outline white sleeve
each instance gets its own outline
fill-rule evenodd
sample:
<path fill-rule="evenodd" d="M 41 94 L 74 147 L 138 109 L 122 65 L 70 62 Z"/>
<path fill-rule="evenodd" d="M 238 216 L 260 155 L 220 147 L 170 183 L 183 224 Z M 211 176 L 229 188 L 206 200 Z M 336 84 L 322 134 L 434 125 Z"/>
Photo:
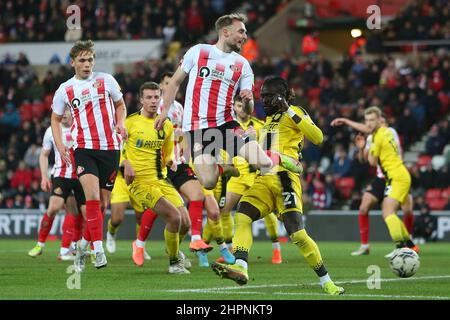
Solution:
<path fill-rule="evenodd" d="M 391 131 L 394 137 L 394 139 L 398 147 L 399 154 L 402 155 L 402 148 L 399 137 L 397 132 L 394 128 L 390 127 L 389 128 Z"/>
<path fill-rule="evenodd" d="M 52 105 L 52 109 L 55 114 L 62 116 L 64 113 L 65 108 L 68 103 L 66 99 L 66 95 L 64 91 L 64 87 L 60 86 L 55 93 L 53 98 Z"/>
<path fill-rule="evenodd" d="M 46 131 L 44 135 L 43 142 L 43 149 L 46 150 L 51 150 L 53 147 L 53 141 L 52 130 L 50 126 Z"/>
<path fill-rule="evenodd" d="M 368 152 L 372 143 L 372 141 L 373 135 L 371 134 L 367 137 L 366 141 L 365 150 L 366 151 Z"/>
<path fill-rule="evenodd" d="M 180 66 L 185 73 L 189 74 L 190 71 L 194 66 L 197 60 L 195 58 L 197 54 L 198 50 L 197 47 L 199 46 L 194 46 L 188 50 L 185 54 L 181 62 L 181 64 Z"/>
<path fill-rule="evenodd" d="M 250 65 L 246 59 L 245 62 L 243 66 L 243 73 L 240 79 L 240 83 L 239 84 L 240 90 L 248 90 L 252 91 L 253 90 L 254 80 L 254 75 Z"/>
<path fill-rule="evenodd" d="M 122 97 L 123 95 L 121 91 L 121 89 L 118 83 L 115 78 L 111 75 L 108 74 L 107 78 L 106 76 L 107 82 L 107 89 L 111 96 L 113 101 L 115 102 L 119 101 Z"/>

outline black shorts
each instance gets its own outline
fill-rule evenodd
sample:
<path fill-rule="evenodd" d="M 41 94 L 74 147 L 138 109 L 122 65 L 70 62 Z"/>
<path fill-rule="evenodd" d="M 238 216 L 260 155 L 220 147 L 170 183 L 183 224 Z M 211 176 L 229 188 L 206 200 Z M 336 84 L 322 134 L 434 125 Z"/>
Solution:
<path fill-rule="evenodd" d="M 75 149 L 74 154 L 77 174 L 79 178 L 85 174 L 92 174 L 99 178 L 100 188 L 112 191 L 117 173 L 119 168 L 120 152 L 119 150 L 103 150 L 81 149 Z"/>
<path fill-rule="evenodd" d="M 237 155 L 242 146 L 251 140 L 251 139 L 236 121 L 230 121 L 218 127 L 212 128 L 201 129 L 193 131 L 189 131 L 188 137 L 188 141 L 193 159 L 202 154 L 209 154 L 215 157 L 219 155 L 221 149 L 225 150 L 229 155 L 230 159 Z"/>
<path fill-rule="evenodd" d="M 69 196 L 75 196 L 76 201 L 78 206 L 85 205 L 85 197 L 83 189 L 79 180 L 77 179 L 72 179 L 56 177 L 52 177 L 52 187 L 51 196 L 55 196 L 62 197 L 65 203 Z"/>
<path fill-rule="evenodd" d="M 197 180 L 197 178 L 192 168 L 187 164 L 179 164 L 177 167 L 177 171 L 172 171 L 169 166 L 167 169 L 168 171 L 167 177 L 178 191 L 180 191 L 181 186 L 188 181 L 193 180 Z"/>
<path fill-rule="evenodd" d="M 375 196 L 380 204 L 383 201 L 384 197 L 384 193 L 386 185 L 386 180 L 378 177 L 375 177 L 371 182 L 366 188 L 365 192 L 368 192 Z"/>

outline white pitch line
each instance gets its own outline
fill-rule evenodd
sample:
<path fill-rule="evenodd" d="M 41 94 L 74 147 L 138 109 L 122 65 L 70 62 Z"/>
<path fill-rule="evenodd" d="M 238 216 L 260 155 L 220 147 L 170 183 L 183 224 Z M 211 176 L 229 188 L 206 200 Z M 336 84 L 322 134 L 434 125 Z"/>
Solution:
<path fill-rule="evenodd" d="M 165 292 L 173 292 L 180 293 L 184 292 L 201 293 L 205 293 L 212 292 L 217 293 L 229 291 L 238 291 L 243 288 L 248 289 L 272 288 L 293 287 L 318 286 L 318 283 L 309 283 L 305 284 L 275 284 L 255 285 L 251 285 L 243 287 L 239 287 L 235 286 L 231 287 L 224 287 L 202 288 L 183 289 L 179 289 L 159 290 Z M 380 279 L 380 282 L 394 282 L 416 280 L 449 279 L 450 275 L 443 275 L 439 276 L 420 276 L 408 278 L 398 278 Z M 352 280 L 336 281 L 335 284 L 351 284 L 366 283 L 368 279 L 362 279 L 360 280 Z M 446 297 L 445 299 L 450 299 L 450 297 Z"/>
<path fill-rule="evenodd" d="M 450 300 L 450 297 L 436 296 L 426 296 L 404 295 L 397 295 L 375 294 L 349 294 L 345 293 L 342 297 L 363 297 L 376 298 L 378 297 L 383 298 L 406 299 L 410 298 L 411 299 L 431 299 L 446 300 Z M 272 293 L 275 295 L 293 295 L 298 296 L 296 295 L 309 296 L 311 295 L 316 296 L 329 296 L 329 295 L 321 293 L 291 293 L 277 292 Z"/>

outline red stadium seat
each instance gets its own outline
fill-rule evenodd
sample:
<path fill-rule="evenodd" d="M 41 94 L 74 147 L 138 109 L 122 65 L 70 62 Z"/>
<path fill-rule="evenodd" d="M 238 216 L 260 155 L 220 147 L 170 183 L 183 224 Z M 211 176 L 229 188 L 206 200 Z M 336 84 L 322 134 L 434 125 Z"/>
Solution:
<path fill-rule="evenodd" d="M 355 181 L 353 177 L 343 177 L 341 178 L 337 178 L 335 182 L 336 187 L 340 192 L 343 198 L 345 199 L 349 199 L 355 186 Z"/>
<path fill-rule="evenodd" d="M 417 166 L 419 167 L 423 167 L 428 165 L 432 160 L 432 156 L 428 155 L 422 155 L 418 157 Z"/>
<path fill-rule="evenodd" d="M 435 188 L 431 188 L 433 189 L 428 189 L 425 194 L 425 197 L 427 201 L 433 199 L 437 199 L 441 198 L 441 193 L 442 193 L 441 189 Z"/>
<path fill-rule="evenodd" d="M 429 205 L 431 210 L 442 210 L 446 205 L 448 201 L 448 199 L 442 198 L 435 198 L 437 199 L 433 199 L 427 200 L 428 205 Z"/>
<path fill-rule="evenodd" d="M 447 199 L 450 197 L 450 187 L 446 188 L 448 189 L 442 189 L 441 197 Z"/>
<path fill-rule="evenodd" d="M 33 118 L 32 109 L 32 105 L 29 103 L 23 103 L 19 108 L 19 114 L 22 122 L 25 121 L 31 121 Z"/>
<path fill-rule="evenodd" d="M 34 118 L 42 118 L 45 112 L 45 110 L 46 108 L 44 103 L 40 102 L 41 103 L 34 103 L 32 106 L 32 114 Z"/>

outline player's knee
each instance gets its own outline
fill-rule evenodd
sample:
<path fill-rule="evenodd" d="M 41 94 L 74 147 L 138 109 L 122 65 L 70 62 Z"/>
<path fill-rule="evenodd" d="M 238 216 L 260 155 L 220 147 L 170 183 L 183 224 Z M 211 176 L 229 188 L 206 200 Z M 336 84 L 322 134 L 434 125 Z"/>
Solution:
<path fill-rule="evenodd" d="M 204 187 L 205 189 L 209 190 L 213 190 L 216 186 L 217 182 L 217 178 L 211 177 L 205 177 L 201 179 L 201 183 Z"/>
<path fill-rule="evenodd" d="M 50 204 L 47 210 L 47 215 L 50 217 L 52 217 L 56 215 L 63 207 L 62 205 L 56 204 Z"/>
<path fill-rule="evenodd" d="M 369 206 L 363 203 L 362 202 L 359 208 L 359 213 L 362 215 L 368 215 L 369 210 Z"/>
<path fill-rule="evenodd" d="M 302 229 L 295 232 L 290 235 L 291 240 L 294 244 L 298 246 L 302 246 L 306 241 L 309 237 L 309 236 L 306 231 L 307 230 Z"/>
<path fill-rule="evenodd" d="M 122 216 L 111 216 L 111 222 L 112 226 L 117 227 L 123 223 L 124 219 L 125 218 L 121 215 Z"/>
<path fill-rule="evenodd" d="M 295 233 L 301 230 L 304 230 L 304 224 L 301 213 L 297 211 L 290 211 L 282 214 L 282 217 L 285 228 L 288 234 L 291 236 Z"/>

